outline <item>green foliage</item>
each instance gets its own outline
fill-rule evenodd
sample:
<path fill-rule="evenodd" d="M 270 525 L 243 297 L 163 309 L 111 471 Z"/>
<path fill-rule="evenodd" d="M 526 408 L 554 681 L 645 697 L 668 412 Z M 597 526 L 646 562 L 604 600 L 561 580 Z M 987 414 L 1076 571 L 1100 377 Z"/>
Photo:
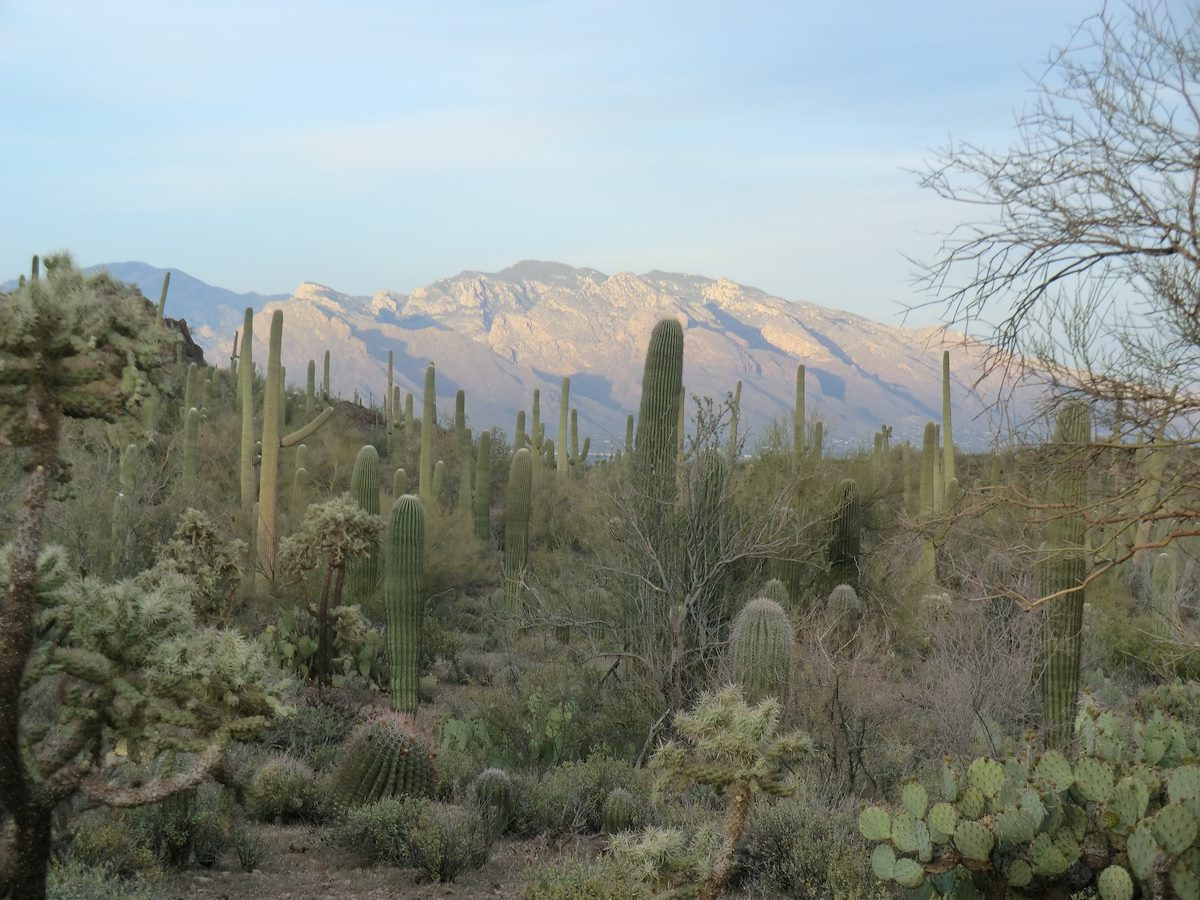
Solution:
<path fill-rule="evenodd" d="M 329 610 L 332 649 L 331 662 L 332 672 L 331 681 L 334 686 L 339 686 L 354 678 L 362 678 L 382 690 L 388 685 L 389 679 L 383 631 L 372 626 L 357 606 L 338 606 Z M 319 631 L 317 618 L 303 607 L 296 606 L 284 611 L 275 622 L 264 629 L 258 640 L 269 660 L 275 665 L 308 681 L 316 681 Z"/>
<path fill-rule="evenodd" d="M 116 878 L 129 879 L 140 876 L 153 881 L 160 877 L 162 871 L 155 851 L 140 829 L 136 828 L 133 815 L 127 811 L 101 808 L 85 812 L 72 821 L 70 828 L 70 847 L 69 858 L 83 866 L 91 868 L 105 868 Z"/>
<path fill-rule="evenodd" d="M 154 569 L 138 580 L 151 586 L 170 573 L 175 573 L 188 579 L 195 589 L 194 606 L 201 621 L 228 625 L 234 612 L 234 601 L 240 578 L 239 560 L 244 556 L 246 545 L 240 540 L 226 540 L 220 537 L 207 514 L 189 507 L 180 517 L 171 540 L 159 547 Z"/>
<path fill-rule="evenodd" d="M 427 799 L 407 796 L 387 798 L 349 809 L 334 833 L 338 842 L 360 854 L 367 863 L 384 863 L 404 868 L 410 864 L 408 837 L 411 830 L 419 825 L 430 803 Z"/>
<path fill-rule="evenodd" d="M 312 769 L 299 759 L 289 756 L 272 756 L 260 765 L 252 778 L 246 794 L 247 811 L 257 820 L 263 822 L 278 822 L 284 824 L 319 821 L 328 812 L 325 794 Z"/>
<path fill-rule="evenodd" d="M 127 880 L 104 865 L 93 866 L 71 857 L 50 866 L 46 891 L 47 900 L 153 900 L 158 896 L 156 879 L 139 876 Z"/>
<path fill-rule="evenodd" d="M 609 857 L 592 860 L 567 857 L 538 868 L 533 874 L 522 895 L 525 900 L 643 900 L 652 896 L 645 885 L 625 866 Z"/>
<path fill-rule="evenodd" d="M 601 832 L 604 827 L 604 810 L 607 799 L 614 790 L 640 791 L 637 774 L 628 763 L 597 753 L 584 760 L 567 762 L 547 770 L 538 779 L 531 778 L 520 783 L 514 795 L 514 830 L 523 834 L 543 834 L 560 835 Z"/>
<path fill-rule="evenodd" d="M 490 856 L 492 837 L 490 828 L 477 809 L 433 803 L 418 813 L 415 821 L 406 834 L 405 849 L 409 864 L 424 874 L 429 880 L 441 883 L 453 882 L 463 871 L 482 867 Z"/>

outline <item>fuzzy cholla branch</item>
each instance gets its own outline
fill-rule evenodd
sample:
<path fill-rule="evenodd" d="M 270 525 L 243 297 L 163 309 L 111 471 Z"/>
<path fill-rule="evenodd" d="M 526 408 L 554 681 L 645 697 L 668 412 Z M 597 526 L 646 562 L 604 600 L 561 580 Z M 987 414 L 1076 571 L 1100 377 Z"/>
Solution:
<path fill-rule="evenodd" d="M 811 739 L 798 732 L 779 734 L 780 712 L 778 701 L 769 698 L 754 706 L 747 705 L 737 687 L 732 686 L 702 696 L 693 712 L 676 714 L 673 727 L 681 739 L 668 741 L 658 748 L 649 766 L 656 774 L 655 794 L 672 785 L 682 789 L 693 783 L 712 785 L 726 794 L 727 806 L 721 829 L 710 826 L 689 837 L 674 829 L 650 829 L 614 842 L 614 852 L 637 869 L 659 889 L 675 883 L 674 896 L 711 900 L 718 896 L 732 868 L 736 847 L 743 833 L 756 794 L 792 795 L 796 786 L 788 766 L 812 750 Z"/>
<path fill-rule="evenodd" d="M 299 529 L 280 544 L 279 565 L 282 570 L 300 573 L 314 569 L 324 561 L 334 568 L 342 567 L 348 559 L 365 553 L 378 542 L 383 526 L 381 518 L 364 511 L 347 493 L 321 504 L 311 505 L 306 509 Z"/>

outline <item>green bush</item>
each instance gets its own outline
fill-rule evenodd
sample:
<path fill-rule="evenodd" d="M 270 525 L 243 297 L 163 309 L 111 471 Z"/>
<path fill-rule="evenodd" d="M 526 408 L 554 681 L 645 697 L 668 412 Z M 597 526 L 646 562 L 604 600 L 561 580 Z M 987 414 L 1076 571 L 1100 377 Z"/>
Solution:
<path fill-rule="evenodd" d="M 233 827 L 230 834 L 230 841 L 236 854 L 239 864 L 243 871 L 248 873 L 254 871 L 261 861 L 265 847 L 264 843 L 256 831 L 246 821 L 239 821 Z"/>
<path fill-rule="evenodd" d="M 133 826 L 133 818 L 129 812 L 110 808 L 99 808 L 82 813 L 71 824 L 70 858 L 80 870 L 88 868 L 104 868 L 115 877 L 128 879 L 136 876 L 155 877 L 161 873 L 156 854 L 143 834 Z"/>
<path fill-rule="evenodd" d="M 418 869 L 431 880 L 439 882 L 453 882 L 459 873 L 470 868 L 479 868 L 486 863 L 490 854 L 492 834 L 487 822 L 477 809 L 435 803 L 426 807 L 406 834 L 406 849 L 411 866 Z"/>
<path fill-rule="evenodd" d="M 410 829 L 423 823 L 429 800 L 411 797 L 396 797 L 349 809 L 344 820 L 336 829 L 335 836 L 339 843 L 361 854 L 367 863 L 383 863 L 406 868 L 410 863 L 408 836 Z"/>
<path fill-rule="evenodd" d="M 820 792 L 802 787 L 796 797 L 757 803 L 737 853 L 734 877 L 744 887 L 757 891 L 824 900 L 846 897 L 887 897 L 886 889 L 872 878 L 856 823 L 857 809 L 848 801 L 824 797 Z"/>
<path fill-rule="evenodd" d="M 649 890 L 623 866 L 619 866 L 606 859 L 592 861 L 572 857 L 557 861 L 536 871 L 523 894 L 524 900 L 640 900 L 651 896 Z"/>
<path fill-rule="evenodd" d="M 130 811 L 131 826 L 154 851 L 158 859 L 169 867 L 180 868 L 187 866 L 194 858 L 197 864 L 208 867 L 214 864 L 228 842 L 223 817 L 220 808 L 222 787 L 210 784 L 176 794 L 157 804 L 135 808 Z"/>
<path fill-rule="evenodd" d="M 47 884 L 47 900 L 152 900 L 156 895 L 155 880 L 140 876 L 130 879 L 122 878 L 105 865 L 93 867 L 74 857 L 50 865 Z"/>
<path fill-rule="evenodd" d="M 247 810 L 257 821 L 288 823 L 300 821 L 314 822 L 324 817 L 328 807 L 326 796 L 312 769 L 302 761 L 288 756 L 273 756 L 260 766 L 251 780 L 246 797 Z"/>
<path fill-rule="evenodd" d="M 605 801 L 614 789 L 623 788 L 636 795 L 644 792 L 639 788 L 637 774 L 628 763 L 598 754 L 594 754 L 586 760 L 566 763 L 548 770 L 539 778 L 514 779 L 513 796 L 513 830 L 518 833 L 555 835 L 588 832 L 597 833 L 603 829 L 603 813 Z"/>
<path fill-rule="evenodd" d="M 312 694 L 306 694 L 300 702 L 295 703 L 294 714 L 281 720 L 265 739 L 266 749 L 276 753 L 290 753 L 300 757 L 316 770 L 321 771 L 337 758 L 337 749 L 351 733 L 357 708 L 324 702 Z"/>

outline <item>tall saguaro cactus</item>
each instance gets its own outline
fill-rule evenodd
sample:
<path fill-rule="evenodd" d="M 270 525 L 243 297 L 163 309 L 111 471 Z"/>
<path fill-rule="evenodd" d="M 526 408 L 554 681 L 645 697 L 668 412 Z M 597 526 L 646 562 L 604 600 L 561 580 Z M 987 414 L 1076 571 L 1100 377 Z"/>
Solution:
<path fill-rule="evenodd" d="M 942 353 L 942 426 L 943 460 L 942 472 L 943 482 L 946 486 L 957 477 L 956 470 L 952 426 L 950 364 L 950 355 L 948 349 Z"/>
<path fill-rule="evenodd" d="M 804 462 L 806 450 L 805 366 L 802 364 L 797 367 L 795 386 L 795 401 L 793 421 L 793 461 L 794 467 L 798 472 L 802 467 Z"/>
<path fill-rule="evenodd" d="M 634 471 L 637 487 L 652 505 L 658 505 L 669 501 L 675 492 L 679 413 L 682 393 L 683 349 L 683 332 L 681 324 L 676 319 L 665 319 L 658 322 L 652 332 L 645 360 L 634 453 Z"/>
<path fill-rule="evenodd" d="M 256 544 L 256 580 L 261 586 L 273 580 L 275 572 L 275 560 L 279 537 L 278 518 L 278 470 L 280 449 L 300 443 L 326 423 L 333 414 L 332 408 L 328 407 L 307 425 L 290 434 L 281 435 L 282 405 L 279 401 L 283 376 L 281 361 L 283 314 L 281 310 L 275 310 L 272 316 L 268 347 L 261 453 Z M 252 396 L 252 390 L 246 390 L 245 397 Z"/>
<path fill-rule="evenodd" d="M 376 516 L 380 514 L 380 482 L 378 453 L 373 445 L 365 445 L 358 451 L 351 477 L 350 493 L 356 504 L 367 513 Z M 349 561 L 349 574 L 350 602 L 365 606 L 376 590 L 379 580 L 378 547 L 373 545 L 363 554 Z"/>
<path fill-rule="evenodd" d="M 1086 524 L 1083 512 L 1087 497 L 1088 447 L 1091 435 L 1090 413 L 1085 403 L 1076 401 L 1067 404 L 1059 414 L 1055 436 L 1056 466 L 1052 482 L 1052 501 L 1062 509 L 1048 526 L 1049 550 L 1041 564 L 1041 592 L 1046 598 L 1042 679 L 1044 738 L 1047 747 L 1059 749 L 1066 747 L 1072 740 L 1079 680 L 1086 569 Z"/>
<path fill-rule="evenodd" d="M 306 420 L 312 417 L 315 402 L 316 386 L 315 382 L 316 370 L 316 365 L 315 360 L 310 359 L 307 364 L 306 383 L 305 412 L 305 416 Z"/>
<path fill-rule="evenodd" d="M 424 531 L 424 514 L 419 497 L 404 495 L 397 500 L 392 509 L 385 562 L 384 600 L 387 623 L 387 648 L 391 673 L 390 688 L 392 706 L 400 711 L 414 712 L 418 702 L 419 667 L 423 613 L 422 578 Z"/>
<path fill-rule="evenodd" d="M 472 452 L 473 445 L 471 431 L 466 425 L 465 402 L 465 392 L 460 388 L 456 393 L 456 401 L 454 427 L 454 437 L 458 459 L 459 487 L 456 508 L 460 510 L 468 510 L 471 504 Z"/>
<path fill-rule="evenodd" d="M 559 426 L 557 437 L 556 467 L 558 480 L 563 481 L 567 477 L 571 459 L 568 444 L 568 427 L 570 378 L 565 376 L 562 380 L 560 395 Z"/>
<path fill-rule="evenodd" d="M 430 362 L 425 372 L 424 393 L 418 474 L 418 485 L 419 495 L 424 506 L 429 507 L 435 502 L 433 483 L 434 468 L 433 447 L 434 432 L 436 427 L 436 377 L 434 364 Z"/>
<path fill-rule="evenodd" d="M 241 503 L 244 520 L 249 524 L 256 497 L 255 470 L 254 464 L 256 439 L 254 430 L 253 351 L 253 308 L 246 307 L 239 354 L 238 389 L 241 406 L 240 487 Z"/>
<path fill-rule="evenodd" d="M 829 546 L 830 577 L 833 584 L 847 584 L 857 588 L 859 581 L 862 522 L 862 499 L 857 483 L 852 479 L 844 479 L 839 487 L 839 503 L 835 514 L 833 533 Z"/>
<path fill-rule="evenodd" d="M 528 552 L 530 509 L 532 481 L 532 461 L 530 452 L 526 447 L 515 453 L 511 464 L 506 497 L 505 545 L 504 564 L 504 587 L 506 604 L 510 613 L 517 614 L 521 611 L 521 592 Z"/>
<path fill-rule="evenodd" d="M 199 428 L 201 416 L 200 410 L 193 406 L 187 410 L 184 429 L 182 478 L 185 489 L 190 491 L 195 489 L 197 474 L 197 456 Z"/>
<path fill-rule="evenodd" d="M 330 402 L 330 351 L 325 349 L 323 359 L 322 401 L 326 403 Z"/>
<path fill-rule="evenodd" d="M 483 431 L 479 437 L 476 452 L 476 467 L 474 497 L 474 514 L 477 537 L 486 544 L 490 537 L 491 475 L 491 432 Z"/>

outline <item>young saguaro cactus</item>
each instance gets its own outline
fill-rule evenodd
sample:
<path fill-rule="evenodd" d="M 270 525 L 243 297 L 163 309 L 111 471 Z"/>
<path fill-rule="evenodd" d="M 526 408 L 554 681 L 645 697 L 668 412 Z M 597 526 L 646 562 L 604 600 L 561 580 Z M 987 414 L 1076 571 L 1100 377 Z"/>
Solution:
<path fill-rule="evenodd" d="M 773 696 L 782 703 L 787 701 L 791 679 L 794 632 L 787 614 L 779 604 L 764 597 L 759 597 L 750 601 L 738 614 L 733 623 L 730 646 L 734 682 L 740 687 L 749 702 L 755 703 Z"/>
<path fill-rule="evenodd" d="M 456 508 L 462 511 L 470 510 L 472 495 L 471 483 L 473 471 L 472 460 L 473 443 L 471 429 L 466 426 L 465 401 L 465 392 L 460 388 L 456 393 L 456 403 L 454 427 L 454 437 L 458 459 L 459 481 Z"/>
<path fill-rule="evenodd" d="M 380 482 L 378 453 L 374 445 L 365 445 L 358 451 L 351 477 L 350 492 L 357 505 L 372 516 L 380 515 Z M 349 565 L 349 602 L 366 607 L 376 590 L 379 582 L 379 556 L 377 547 L 372 546 L 366 553 L 353 559 Z"/>
<path fill-rule="evenodd" d="M 568 446 L 568 425 L 570 381 L 569 377 L 563 377 L 560 392 L 559 427 L 557 437 L 556 460 L 556 472 L 558 480 L 563 481 L 567 476 L 571 461 L 571 456 Z"/>
<path fill-rule="evenodd" d="M 195 489 L 197 474 L 197 453 L 199 429 L 201 414 L 197 407 L 192 407 L 186 411 L 183 444 L 183 463 L 182 472 L 184 488 L 190 491 Z"/>
<path fill-rule="evenodd" d="M 331 398 L 330 387 L 330 351 L 325 349 L 323 359 L 322 401 L 327 404 Z"/>
<path fill-rule="evenodd" d="M 392 510 L 385 559 L 384 602 L 387 621 L 387 648 L 391 674 L 390 689 L 392 705 L 395 709 L 410 712 L 415 711 L 418 701 L 419 667 L 423 613 L 422 578 L 423 572 L 424 514 L 419 497 L 404 495 L 397 500 Z"/>
<path fill-rule="evenodd" d="M 252 509 L 257 497 L 255 472 L 256 438 L 254 429 L 253 352 L 253 308 L 245 308 L 239 357 L 238 392 L 241 405 L 240 484 L 241 502 L 244 520 L 250 522 Z"/>
<path fill-rule="evenodd" d="M 795 385 L 795 400 L 793 420 L 793 467 L 797 472 L 802 468 L 805 458 L 806 451 L 805 366 L 802 364 L 797 366 Z"/>
<path fill-rule="evenodd" d="M 312 417 L 316 396 L 316 365 L 315 361 L 310 359 L 307 364 L 306 383 L 305 410 L 305 418 L 308 419 Z"/>
<path fill-rule="evenodd" d="M 1045 615 L 1042 683 L 1044 738 L 1048 748 L 1061 749 L 1070 744 L 1073 735 L 1079 679 L 1086 569 L 1086 524 L 1083 513 L 1086 503 L 1088 451 L 1091 435 L 1091 421 L 1087 404 L 1077 401 L 1066 404 L 1058 417 L 1055 441 L 1058 459 L 1052 484 L 1052 501 L 1063 509 L 1048 526 L 1049 556 L 1040 563 L 1042 595 L 1047 597 Z"/>
<path fill-rule="evenodd" d="M 506 499 L 504 574 L 505 601 L 510 613 L 517 614 L 521 608 L 521 592 L 528 552 L 531 489 L 532 485 L 532 461 L 530 451 L 524 447 L 514 455 L 510 470 Z"/>

